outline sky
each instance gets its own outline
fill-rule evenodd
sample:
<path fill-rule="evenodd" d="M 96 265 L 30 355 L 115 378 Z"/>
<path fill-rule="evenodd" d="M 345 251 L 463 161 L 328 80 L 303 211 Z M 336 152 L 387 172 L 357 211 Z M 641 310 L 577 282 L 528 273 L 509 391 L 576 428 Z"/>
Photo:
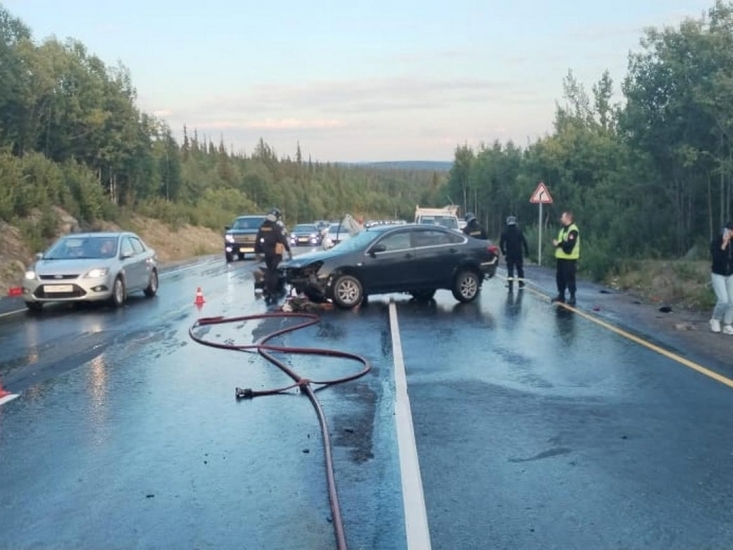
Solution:
<path fill-rule="evenodd" d="M 570 70 L 589 93 L 606 69 L 615 83 L 615 101 L 621 101 L 620 84 L 626 75 L 629 51 L 639 51 L 644 27 L 677 26 L 686 17 L 699 18 L 714 5 L 714 0 L 620 0 L 600 2 L 585 0 L 341 0 L 244 2 L 240 0 L 175 1 L 169 0 L 0 0 L 0 4 L 30 27 L 37 43 L 49 37 L 78 39 L 108 66 L 124 65 L 130 71 L 140 109 L 165 121 L 180 141 L 184 126 L 239 152 L 250 154 L 261 137 L 281 157 L 294 156 L 299 143 L 304 158 L 324 162 L 366 162 L 412 160 L 452 161 L 457 146 L 478 147 L 498 141 L 524 146 L 552 132 L 557 101 L 562 103 L 562 83 Z"/>

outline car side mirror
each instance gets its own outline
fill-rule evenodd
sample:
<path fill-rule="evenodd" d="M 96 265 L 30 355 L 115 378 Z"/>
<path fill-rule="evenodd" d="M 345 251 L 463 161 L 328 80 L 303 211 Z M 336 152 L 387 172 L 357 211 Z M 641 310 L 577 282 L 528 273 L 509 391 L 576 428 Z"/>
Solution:
<path fill-rule="evenodd" d="M 369 251 L 370 256 L 375 257 L 376 253 L 383 252 L 387 250 L 386 246 L 382 244 L 378 244 L 376 245 L 370 249 L 370 253 Z"/>
<path fill-rule="evenodd" d="M 41 252 L 39 252 L 35 254 L 35 258 L 36 260 L 40 260 L 43 259 L 44 254 Z"/>
<path fill-rule="evenodd" d="M 133 256 L 134 255 L 130 252 L 125 252 L 127 253 L 121 253 L 120 258 L 120 259 L 124 260 L 129 258 Z"/>
<path fill-rule="evenodd" d="M 231 226 L 225 226 L 225 231 L 227 231 L 231 229 Z"/>

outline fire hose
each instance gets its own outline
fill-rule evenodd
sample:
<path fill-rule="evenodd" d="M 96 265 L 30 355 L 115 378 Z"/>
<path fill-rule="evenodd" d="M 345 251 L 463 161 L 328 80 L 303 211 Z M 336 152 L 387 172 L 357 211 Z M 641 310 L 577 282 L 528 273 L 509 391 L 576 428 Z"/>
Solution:
<path fill-rule="evenodd" d="M 209 317 L 199 318 L 189 329 L 190 338 L 200 344 L 221 349 L 257 353 L 276 366 L 295 382 L 284 387 L 261 390 L 254 390 L 250 388 L 235 388 L 235 398 L 240 399 L 279 394 L 296 388 L 307 396 L 315 409 L 321 429 L 325 457 L 327 486 L 337 546 L 338 550 L 346 550 L 346 540 L 336 487 L 331 442 L 326 417 L 315 392 L 329 386 L 354 380 L 368 373 L 372 369 L 369 361 L 360 355 L 331 349 L 292 347 L 268 344 L 269 341 L 279 336 L 314 325 L 321 321 L 318 315 L 306 313 L 284 312 L 271 312 L 261 314 L 233 317 Z M 225 343 L 208 340 L 195 333 L 197 328 L 207 326 L 255 320 L 274 319 L 301 319 L 302 322 L 284 327 L 269 334 L 250 344 Z M 272 352 L 301 355 L 309 355 L 349 359 L 361 363 L 364 368 L 353 374 L 339 378 L 324 380 L 313 380 L 301 376 L 272 354 Z"/>

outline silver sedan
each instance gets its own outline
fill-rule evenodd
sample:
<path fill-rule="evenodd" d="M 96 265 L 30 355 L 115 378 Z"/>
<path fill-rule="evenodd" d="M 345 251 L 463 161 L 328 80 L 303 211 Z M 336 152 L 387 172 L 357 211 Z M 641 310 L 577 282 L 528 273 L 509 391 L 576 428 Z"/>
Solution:
<path fill-rule="evenodd" d="M 55 302 L 76 302 L 109 301 L 118 308 L 123 304 L 130 293 L 141 291 L 148 297 L 153 297 L 158 289 L 158 270 L 156 252 L 146 245 L 139 236 L 130 232 L 94 232 L 79 234 L 69 234 L 59 239 L 44 253 L 37 255 L 35 264 L 26 271 L 23 283 L 23 298 L 29 310 L 40 311 L 44 303 Z"/>

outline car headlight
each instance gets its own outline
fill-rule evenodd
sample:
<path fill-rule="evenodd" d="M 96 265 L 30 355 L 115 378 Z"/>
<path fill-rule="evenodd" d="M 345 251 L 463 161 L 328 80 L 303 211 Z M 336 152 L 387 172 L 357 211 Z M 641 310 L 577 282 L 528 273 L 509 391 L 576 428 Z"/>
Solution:
<path fill-rule="evenodd" d="M 24 276 L 25 280 L 35 280 L 36 278 L 36 272 L 32 270 L 27 270 Z"/>
<path fill-rule="evenodd" d="M 84 277 L 89 278 L 99 278 L 105 276 L 109 273 L 109 268 L 96 268 L 91 270 L 84 275 Z"/>
<path fill-rule="evenodd" d="M 225 241 L 231 243 L 235 242 L 234 241 L 234 239 L 233 235 L 229 234 L 226 234 L 225 237 Z"/>

